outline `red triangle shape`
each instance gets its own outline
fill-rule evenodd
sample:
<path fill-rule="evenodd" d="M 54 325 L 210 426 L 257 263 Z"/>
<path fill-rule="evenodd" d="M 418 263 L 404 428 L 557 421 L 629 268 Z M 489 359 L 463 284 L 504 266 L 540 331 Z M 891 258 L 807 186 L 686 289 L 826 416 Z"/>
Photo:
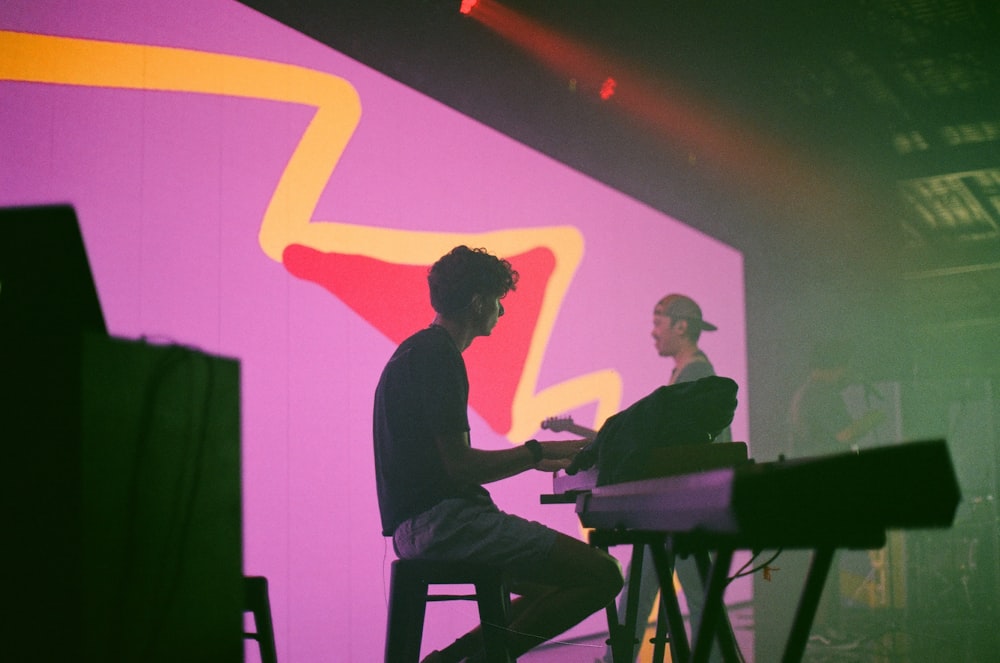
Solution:
<path fill-rule="evenodd" d="M 372 257 L 319 251 L 310 247 L 294 244 L 287 247 L 283 254 L 283 263 L 291 275 L 320 285 L 397 344 L 434 317 L 427 292 L 426 275 L 430 265 L 418 266 L 389 263 Z M 470 405 L 497 433 L 506 434 L 511 428 L 513 399 L 518 384 L 521 380 L 533 333 L 537 324 L 547 283 L 555 268 L 555 256 L 550 249 L 539 247 L 514 256 L 504 256 L 520 274 L 518 289 L 510 293 L 504 301 L 505 312 L 492 336 L 477 339 L 464 354 L 471 384 Z"/>

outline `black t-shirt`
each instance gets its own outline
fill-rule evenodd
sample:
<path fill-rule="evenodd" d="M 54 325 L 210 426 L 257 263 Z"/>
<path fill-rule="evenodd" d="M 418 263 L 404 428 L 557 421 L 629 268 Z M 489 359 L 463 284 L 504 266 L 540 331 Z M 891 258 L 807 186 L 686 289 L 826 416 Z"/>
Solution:
<path fill-rule="evenodd" d="M 449 498 L 489 494 L 478 484 L 452 481 L 448 478 L 435 444 L 435 435 L 462 433 L 470 430 L 467 413 L 469 386 L 464 360 L 447 331 L 440 327 L 432 326 L 416 333 L 402 343 L 385 366 L 375 393 L 373 420 L 373 430 L 376 480 L 383 535 L 391 536 L 400 523 Z"/>

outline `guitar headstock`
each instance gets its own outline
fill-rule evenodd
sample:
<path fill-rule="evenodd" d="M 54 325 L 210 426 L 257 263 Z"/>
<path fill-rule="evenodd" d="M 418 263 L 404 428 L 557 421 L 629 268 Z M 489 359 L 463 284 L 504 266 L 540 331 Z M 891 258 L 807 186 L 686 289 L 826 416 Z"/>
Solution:
<path fill-rule="evenodd" d="M 541 422 L 541 428 L 545 430 L 549 430 L 553 432 L 560 432 L 571 431 L 577 427 L 571 416 L 567 416 L 565 417 L 550 417 Z"/>

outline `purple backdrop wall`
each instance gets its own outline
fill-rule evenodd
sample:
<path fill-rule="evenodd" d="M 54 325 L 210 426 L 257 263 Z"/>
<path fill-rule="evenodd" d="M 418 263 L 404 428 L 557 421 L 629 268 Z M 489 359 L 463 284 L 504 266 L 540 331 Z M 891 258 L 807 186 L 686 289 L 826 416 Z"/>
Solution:
<path fill-rule="evenodd" d="M 653 304 L 667 292 L 684 292 L 697 299 L 719 332 L 704 335 L 702 345 L 720 373 L 733 377 L 742 388 L 733 430 L 736 439 L 748 439 L 743 270 L 741 254 L 230 0 L 46 2 L 7 0 L 0 23 L 0 206 L 68 202 L 77 209 L 111 334 L 182 343 L 241 360 L 242 371 L 245 571 L 269 576 L 280 659 L 287 661 L 372 661 L 381 658 L 390 547 L 379 534 L 370 448 L 370 404 L 374 383 L 393 346 L 385 331 L 322 287 L 291 276 L 280 261 L 281 246 L 292 243 L 415 266 L 460 239 L 513 248 L 540 244 L 554 251 L 565 283 L 546 292 L 552 327 L 534 345 L 538 358 L 511 365 L 513 372 L 534 365 L 536 394 L 589 374 L 613 384 L 603 407 L 624 407 L 666 381 L 672 365 L 656 356 L 649 336 Z M 548 476 L 532 472 L 494 486 L 499 504 L 573 534 L 579 530 L 571 507 L 539 506 L 537 496 L 551 485 Z M 472 618 L 467 612 L 442 610 L 430 616 L 425 643 L 441 645 Z M 498 432 L 473 413 L 473 440 L 485 448 L 520 442 L 522 429 Z M 580 398 L 549 414 L 571 413 L 587 426 L 598 416 L 593 399 Z M 567 232 L 583 241 L 576 257 L 558 242 Z M 602 629 L 599 617 L 579 627 L 580 632 Z M 748 585 L 736 585 L 729 597 L 748 596 Z M 327 116 L 327 134 L 311 135 Z M 413 330 L 430 321 L 414 319 Z"/>

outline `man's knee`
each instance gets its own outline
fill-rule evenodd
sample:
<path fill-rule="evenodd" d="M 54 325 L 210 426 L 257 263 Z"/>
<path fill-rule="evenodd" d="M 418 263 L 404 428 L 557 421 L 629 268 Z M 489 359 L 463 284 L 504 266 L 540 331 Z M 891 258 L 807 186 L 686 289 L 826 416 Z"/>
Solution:
<path fill-rule="evenodd" d="M 622 569 L 617 559 L 601 549 L 588 546 L 584 554 L 587 558 L 584 571 L 581 575 L 581 581 L 593 588 L 592 594 L 610 602 L 618 595 L 624 584 L 624 579 Z"/>
<path fill-rule="evenodd" d="M 587 586 L 592 588 L 590 594 L 603 597 L 608 596 L 612 599 L 618 594 L 624 583 L 621 566 L 615 558 L 601 549 L 592 547 L 586 543 L 560 535 L 551 553 L 547 564 L 549 581 L 557 585 L 570 586 Z"/>
<path fill-rule="evenodd" d="M 619 563 L 615 558 L 601 550 L 595 548 L 594 551 L 600 558 L 597 564 L 598 572 L 594 574 L 594 581 L 601 589 L 605 593 L 609 596 L 609 600 L 613 600 L 621 590 L 624 584 L 624 579 L 621 567 Z"/>

